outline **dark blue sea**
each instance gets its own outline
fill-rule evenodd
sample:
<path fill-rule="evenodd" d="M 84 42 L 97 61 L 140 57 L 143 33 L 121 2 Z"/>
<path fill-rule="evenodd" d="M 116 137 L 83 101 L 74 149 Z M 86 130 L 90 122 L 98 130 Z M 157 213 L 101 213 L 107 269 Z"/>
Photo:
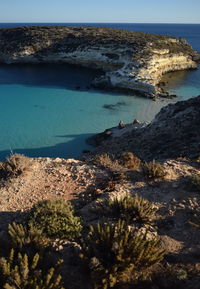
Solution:
<path fill-rule="evenodd" d="M 167 87 L 170 92 L 178 95 L 177 99 L 169 100 L 160 100 L 155 102 L 141 97 L 124 95 L 120 93 L 111 93 L 95 90 L 88 90 L 87 87 L 97 73 L 89 69 L 73 67 L 65 65 L 54 65 L 0 65 L 0 115 L 1 119 L 0 124 L 0 159 L 4 158 L 13 152 L 22 153 L 34 157 L 44 156 L 55 157 L 78 157 L 84 149 L 92 149 L 85 143 L 85 139 L 89 136 L 110 127 L 117 125 L 120 120 L 127 122 L 132 122 L 135 118 L 144 121 L 150 121 L 160 109 L 160 108 L 168 103 L 186 99 L 200 94 L 200 70 L 196 70 L 173 73 L 168 75 L 169 82 Z M 181 37 L 187 39 L 194 49 L 200 52 L 200 24 L 106 24 L 90 23 L 86 24 L 80 23 L 0 23 L 0 28 L 9 28 L 30 25 L 69 25 L 73 26 L 86 25 L 117 28 L 149 33 L 153 33 Z M 113 109 L 108 109 L 109 105 L 113 105 Z M 81 88 L 78 91 L 77 86 Z"/>

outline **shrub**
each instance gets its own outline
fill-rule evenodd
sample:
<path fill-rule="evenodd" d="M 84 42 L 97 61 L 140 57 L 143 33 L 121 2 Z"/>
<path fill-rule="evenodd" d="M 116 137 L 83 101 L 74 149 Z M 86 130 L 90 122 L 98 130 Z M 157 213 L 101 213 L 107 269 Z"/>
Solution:
<path fill-rule="evenodd" d="M 14 154 L 9 157 L 3 162 L 0 163 L 0 174 L 2 178 L 6 179 L 12 177 L 16 177 L 20 175 L 30 168 L 29 167 L 32 165 L 32 160 L 29 158 L 23 155 L 18 154 Z"/>
<path fill-rule="evenodd" d="M 99 202 L 96 208 L 95 209 L 101 214 L 105 216 L 109 216 L 114 218 L 117 219 L 121 218 L 125 220 L 129 223 L 134 222 L 149 223 L 153 218 L 155 214 L 155 209 L 151 203 L 143 198 L 138 196 L 139 195 L 132 196 L 128 194 L 126 194 L 122 196 L 111 197 L 103 202 Z"/>
<path fill-rule="evenodd" d="M 49 246 L 49 239 L 48 239 L 42 234 L 42 230 L 40 230 L 35 227 L 31 226 L 32 227 L 25 226 L 21 224 L 11 223 L 13 224 L 9 224 L 8 229 L 8 233 L 12 247 L 16 248 L 19 250 L 27 248 L 25 247 L 30 247 L 34 249 L 39 250 L 43 249 Z"/>
<path fill-rule="evenodd" d="M 53 199 L 51 200 L 47 200 L 40 202 L 34 206 L 30 213 L 28 220 L 29 225 L 35 227 L 39 229 L 49 237 L 53 237 L 66 238 L 72 241 L 79 237 L 82 227 L 80 218 L 74 215 L 74 210 L 71 204 L 65 200 L 57 199 Z"/>
<path fill-rule="evenodd" d="M 110 176 L 106 178 L 101 180 L 96 186 L 96 189 L 101 191 L 104 192 L 111 192 L 115 190 L 117 184 L 121 184 L 125 181 L 126 177 L 126 175 L 122 172 L 113 172 Z"/>
<path fill-rule="evenodd" d="M 104 179 L 98 187 L 102 192 L 110 192 L 115 190 L 117 181 L 114 178 L 110 177 L 111 178 Z"/>
<path fill-rule="evenodd" d="M 129 169 L 136 170 L 138 170 L 141 164 L 141 160 L 134 155 L 133 153 L 129 152 L 125 152 L 121 154 L 120 154 L 118 158 L 119 164 Z"/>
<path fill-rule="evenodd" d="M 46 272 L 40 267 L 39 262 L 40 258 L 39 254 L 35 254 L 31 260 L 26 254 L 23 255 L 19 253 L 15 259 L 15 253 L 13 249 L 12 249 L 8 258 L 3 258 L 5 257 L 0 258 L 0 262 L 1 280 L 3 288 L 8 289 L 64 289 L 62 286 L 62 280 L 61 276 L 57 272 L 58 266 L 61 265 L 61 259 L 59 262 L 55 267 L 56 268 L 51 268 Z"/>
<path fill-rule="evenodd" d="M 150 178 L 161 178 L 165 176 L 166 174 L 165 168 L 160 163 L 155 161 L 154 159 L 153 161 L 149 162 L 145 162 L 143 165 L 143 171 L 146 176 Z"/>
<path fill-rule="evenodd" d="M 97 155 L 92 159 L 92 163 L 103 168 L 110 170 L 111 172 L 118 171 L 122 170 L 123 169 L 121 165 L 119 164 L 118 160 L 115 160 L 114 156 L 110 154 L 100 154 L 102 155 Z"/>
<path fill-rule="evenodd" d="M 129 229 L 124 221 L 119 220 L 117 224 L 106 224 L 100 223 L 96 225 L 90 226 L 90 231 L 83 243 L 83 251 L 80 257 L 87 262 L 90 269 L 91 276 L 91 280 L 94 284 L 94 288 L 101 288 L 105 289 L 113 287 L 119 282 L 127 282 L 132 274 L 137 277 L 140 271 L 143 271 L 153 265 L 160 262 L 163 259 L 164 251 L 158 248 L 158 240 L 147 241 L 144 236 L 137 235 Z"/>
<path fill-rule="evenodd" d="M 192 183 L 199 192 L 200 190 L 200 175 L 194 175 L 196 176 L 192 176 L 191 179 Z"/>

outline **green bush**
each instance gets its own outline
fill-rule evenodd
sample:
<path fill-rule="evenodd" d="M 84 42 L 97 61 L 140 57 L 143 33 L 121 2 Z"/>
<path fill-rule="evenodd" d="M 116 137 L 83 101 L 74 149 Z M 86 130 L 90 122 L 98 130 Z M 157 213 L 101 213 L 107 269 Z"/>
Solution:
<path fill-rule="evenodd" d="M 144 275 L 146 269 L 162 260 L 164 255 L 164 251 L 158 247 L 158 240 L 147 241 L 144 236 L 137 235 L 129 229 L 124 221 L 119 220 L 117 224 L 105 224 L 101 223 L 91 226 L 89 234 L 85 238 L 83 244 L 83 251 L 80 257 L 87 263 L 90 270 L 91 277 L 91 281 L 96 289 L 98 288 L 105 289 L 114 287 L 118 282 L 128 282 L 131 275 L 137 278 L 142 271 Z"/>
<path fill-rule="evenodd" d="M 20 154 L 14 154 L 9 157 L 3 162 L 0 163 L 0 176 L 5 179 L 12 177 L 16 177 L 20 175 L 29 169 L 33 162 L 32 163 L 32 159 Z"/>
<path fill-rule="evenodd" d="M 41 230 L 45 234 L 49 237 L 53 237 L 66 238 L 72 241 L 79 237 L 82 227 L 80 218 L 74 215 L 74 210 L 71 204 L 65 200 L 57 199 L 53 199 L 51 200 L 47 200 L 40 202 L 34 206 L 30 213 L 28 220 L 28 224 Z"/>
<path fill-rule="evenodd" d="M 8 258 L 3 258 L 5 257 L 0 258 L 0 267 L 2 288 L 7 289 L 64 289 L 62 286 L 62 280 L 61 275 L 59 275 L 57 271 L 59 266 L 62 262 L 61 259 L 55 268 L 51 268 L 46 272 L 42 269 L 39 263 L 40 258 L 39 254 L 35 254 L 33 258 L 30 259 L 26 254 L 22 254 L 18 253 L 16 258 L 15 253 L 13 249 L 12 249 Z"/>
<path fill-rule="evenodd" d="M 165 176 L 166 174 L 165 168 L 160 163 L 155 161 L 154 159 L 153 161 L 149 162 L 145 162 L 143 165 L 143 169 L 144 175 L 148 177 L 149 178 L 161 178 Z"/>
<path fill-rule="evenodd" d="M 155 215 L 155 209 L 151 203 L 143 198 L 138 196 L 139 195 L 132 196 L 128 194 L 126 194 L 121 196 L 111 197 L 108 199 L 104 201 L 98 203 L 94 210 L 94 211 L 99 213 L 104 216 L 108 216 L 117 219 L 121 218 L 125 220 L 126 220 L 127 223 L 137 222 L 142 223 L 150 223 L 153 218 Z"/>

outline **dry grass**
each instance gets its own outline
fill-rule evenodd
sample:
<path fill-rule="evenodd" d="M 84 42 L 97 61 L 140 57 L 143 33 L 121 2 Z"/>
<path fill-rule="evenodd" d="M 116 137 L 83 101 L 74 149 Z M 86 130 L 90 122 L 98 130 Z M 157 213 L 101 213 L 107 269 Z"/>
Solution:
<path fill-rule="evenodd" d="M 143 171 L 144 175 L 148 177 L 149 178 L 162 178 L 166 175 L 166 171 L 163 165 L 162 165 L 158 162 L 157 162 L 154 160 L 150 162 L 145 162 L 143 165 Z"/>
<path fill-rule="evenodd" d="M 125 152 L 121 154 L 120 154 L 118 158 L 118 160 L 119 164 L 127 168 L 128 169 L 134 170 L 138 170 L 141 164 L 141 160 L 132 153 L 130 152 Z"/>
<path fill-rule="evenodd" d="M 32 159 L 20 154 L 12 154 L 10 157 L 6 158 L 6 160 L 5 161 L 0 163 L 0 177 L 4 179 L 7 179 L 17 177 L 22 174 L 26 171 L 31 167 L 33 163 Z"/>
<path fill-rule="evenodd" d="M 123 169 L 123 168 L 120 164 L 118 160 L 115 159 L 113 155 L 109 154 L 103 154 L 99 155 L 96 155 L 92 160 L 93 164 L 95 164 L 95 165 L 106 169 L 112 172 L 122 171 Z"/>
<path fill-rule="evenodd" d="M 141 164 L 141 160 L 134 155 L 133 153 L 129 152 L 125 152 L 121 154 L 120 154 L 117 156 L 110 154 L 105 153 L 103 154 L 94 156 L 92 160 L 92 163 L 111 172 L 115 174 L 118 173 L 122 174 L 130 170 L 136 171 L 139 170 Z"/>

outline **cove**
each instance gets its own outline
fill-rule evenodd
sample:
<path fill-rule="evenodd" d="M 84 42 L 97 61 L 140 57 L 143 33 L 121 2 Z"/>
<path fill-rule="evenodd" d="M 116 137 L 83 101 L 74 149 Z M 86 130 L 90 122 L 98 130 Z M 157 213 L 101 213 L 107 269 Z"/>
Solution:
<path fill-rule="evenodd" d="M 172 74 L 171 81 L 169 74 L 168 85 L 168 89 L 180 96 L 171 100 L 159 100 L 155 102 L 149 99 L 136 96 L 131 96 L 120 93 L 112 93 L 104 91 L 100 91 L 90 88 L 90 84 L 94 77 L 100 74 L 101 72 L 83 68 L 57 64 L 45 64 L 43 65 L 0 65 L 0 114 L 1 118 L 0 127 L 0 159 L 2 160 L 12 152 L 21 153 L 31 157 L 60 157 L 67 158 L 80 156 L 83 150 L 93 149 L 85 143 L 85 139 L 93 134 L 100 132 L 110 127 L 115 126 L 122 120 L 127 123 L 131 122 L 135 119 L 142 121 L 151 121 L 160 108 L 166 104 L 191 97 L 200 94 L 200 85 L 194 83 L 195 79 L 199 79 L 198 70 L 192 71 L 183 75 L 181 73 L 176 77 Z"/>

